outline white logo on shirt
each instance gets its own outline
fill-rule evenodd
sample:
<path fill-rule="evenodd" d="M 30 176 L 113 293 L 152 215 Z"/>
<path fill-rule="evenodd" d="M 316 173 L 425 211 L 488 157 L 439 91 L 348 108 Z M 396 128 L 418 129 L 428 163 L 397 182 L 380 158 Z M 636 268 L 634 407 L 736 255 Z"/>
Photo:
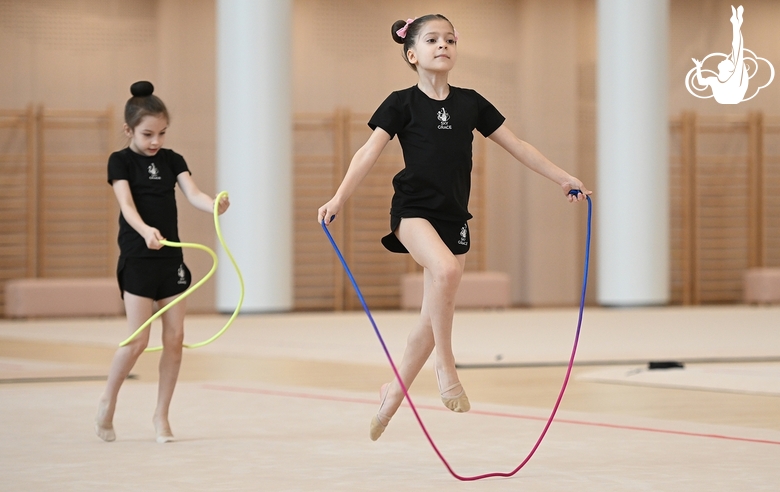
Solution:
<path fill-rule="evenodd" d="M 149 178 L 151 180 L 159 180 L 162 178 L 160 177 L 158 168 L 156 167 L 154 163 L 152 163 L 148 166 Z"/>
<path fill-rule="evenodd" d="M 460 235 L 461 239 L 457 243 L 464 246 L 468 246 L 467 234 L 467 224 L 464 224 L 460 232 Z"/>
<path fill-rule="evenodd" d="M 177 283 L 180 285 L 185 285 L 186 283 L 186 278 L 184 268 L 182 264 L 178 269 L 178 275 L 179 279 Z"/>
<path fill-rule="evenodd" d="M 440 122 L 437 129 L 447 129 L 447 130 L 451 129 L 451 125 L 449 125 L 450 118 L 450 114 L 446 112 L 445 108 L 443 108 L 437 112 L 437 118 Z"/>

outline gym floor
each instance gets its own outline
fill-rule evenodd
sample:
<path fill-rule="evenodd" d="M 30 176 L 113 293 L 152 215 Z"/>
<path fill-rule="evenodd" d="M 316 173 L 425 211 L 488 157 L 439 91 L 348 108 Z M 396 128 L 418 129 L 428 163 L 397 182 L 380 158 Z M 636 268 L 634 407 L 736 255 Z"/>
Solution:
<path fill-rule="evenodd" d="M 92 422 L 114 348 L 129 332 L 124 319 L 0 320 L 0 481 L 2 490 L 243 490 L 310 491 L 464 490 L 605 491 L 777 490 L 780 479 L 780 307 L 725 307 L 614 309 L 586 308 L 575 367 L 555 421 L 532 459 L 513 477 L 462 483 L 452 477 L 427 442 L 407 404 L 402 406 L 378 442 L 368 440 L 369 420 L 378 407 L 378 387 L 393 376 L 367 317 L 362 312 L 241 315 L 225 334 L 207 347 L 186 351 L 170 417 L 175 443 L 156 444 L 151 419 L 156 397 L 157 353 L 143 355 L 120 393 L 115 423 L 117 441 L 108 444 L 95 437 Z M 473 405 L 466 415 L 448 412 L 439 401 L 431 360 L 411 389 L 411 395 L 433 439 L 456 473 L 464 475 L 511 471 L 526 457 L 541 433 L 561 387 L 576 328 L 576 309 L 510 310 L 456 312 L 453 343 L 460 376 Z M 393 357 L 400 357 L 414 312 L 381 312 L 373 314 Z M 205 340 L 220 328 L 228 316 L 191 315 L 186 322 L 187 342 Z M 676 361 L 686 367 L 647 371 L 649 361 Z M 159 327 L 153 327 L 153 339 L 159 340 Z"/>

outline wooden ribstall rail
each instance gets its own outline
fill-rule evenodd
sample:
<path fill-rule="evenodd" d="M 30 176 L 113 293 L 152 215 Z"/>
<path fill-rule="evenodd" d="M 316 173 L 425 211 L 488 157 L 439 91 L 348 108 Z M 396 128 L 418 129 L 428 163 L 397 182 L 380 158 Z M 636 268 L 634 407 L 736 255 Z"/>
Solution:
<path fill-rule="evenodd" d="M 112 192 L 106 181 L 106 164 L 109 153 L 114 148 L 112 136 L 113 112 L 111 108 L 100 111 L 74 110 L 58 110 L 39 107 L 36 116 L 38 158 L 37 185 L 38 211 L 37 232 L 38 240 L 36 277 L 98 277 L 112 274 L 115 267 L 115 225 L 117 214 Z"/>
<path fill-rule="evenodd" d="M 5 284 L 9 279 L 34 276 L 36 268 L 36 257 L 34 253 L 37 239 L 35 226 L 37 219 L 35 144 L 35 108 L 31 105 L 24 109 L 18 110 L 0 110 L 0 177 L 0 310 L 5 306 Z"/>
<path fill-rule="evenodd" d="M 692 112 L 685 112 L 671 123 L 672 140 L 677 145 L 672 154 L 671 165 L 672 195 L 672 237 L 673 267 L 672 272 L 673 302 L 682 304 L 725 303 L 740 302 L 742 298 L 742 277 L 746 269 L 774 265 L 780 263 L 780 241 L 773 239 L 780 229 L 773 217 L 778 215 L 780 201 L 773 199 L 771 190 L 779 190 L 777 171 L 780 148 L 776 142 L 770 149 L 766 142 L 780 132 L 780 120 L 755 112 L 739 115 L 698 115 Z"/>
<path fill-rule="evenodd" d="M 112 140 L 113 113 L 110 108 L 104 111 L 54 110 L 31 105 L 23 110 L 0 110 L 0 194 L 0 293 L 4 293 L 5 280 L 16 278 L 62 277 L 90 277 L 110 275 L 115 263 L 116 211 L 110 189 L 105 182 L 107 156 L 114 147 Z M 0 298 L 0 309 L 4 308 L 4 299 Z"/>

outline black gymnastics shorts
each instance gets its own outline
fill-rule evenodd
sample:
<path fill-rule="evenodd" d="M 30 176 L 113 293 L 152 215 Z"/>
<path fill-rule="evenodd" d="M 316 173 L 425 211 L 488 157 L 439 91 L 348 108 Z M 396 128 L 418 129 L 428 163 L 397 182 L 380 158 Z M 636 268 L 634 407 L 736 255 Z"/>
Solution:
<path fill-rule="evenodd" d="M 126 292 L 138 296 L 152 299 L 156 301 L 177 295 L 185 291 L 191 285 L 191 273 L 181 258 L 172 258 L 120 258 L 117 267 L 117 278 L 122 296 Z"/>
<path fill-rule="evenodd" d="M 431 224 L 450 251 L 455 255 L 459 255 L 467 253 L 470 248 L 470 235 L 467 221 L 457 222 L 428 218 L 429 217 L 416 217 L 425 219 Z M 385 248 L 390 251 L 396 253 L 407 253 L 409 252 L 396 236 L 395 232 L 400 224 L 402 217 L 391 216 L 391 233 L 383 237 L 381 241 Z"/>

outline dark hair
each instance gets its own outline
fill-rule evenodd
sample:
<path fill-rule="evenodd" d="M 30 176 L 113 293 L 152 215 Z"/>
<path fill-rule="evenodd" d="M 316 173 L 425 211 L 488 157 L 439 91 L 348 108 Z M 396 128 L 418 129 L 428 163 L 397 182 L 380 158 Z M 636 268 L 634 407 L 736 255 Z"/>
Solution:
<path fill-rule="evenodd" d="M 452 23 L 444 16 L 440 14 L 429 14 L 415 19 L 408 27 L 405 38 L 398 36 L 397 31 L 406 26 L 406 21 L 400 20 L 394 22 L 391 28 L 391 34 L 394 41 L 399 44 L 403 44 L 403 51 L 402 55 L 404 59 L 411 68 L 416 71 L 416 66 L 409 62 L 407 54 L 416 42 L 422 28 L 427 22 L 435 20 L 443 20 L 448 22 L 452 27 Z"/>
<path fill-rule="evenodd" d="M 124 115 L 125 122 L 132 131 L 139 124 L 144 117 L 150 115 L 163 117 L 169 121 L 169 115 L 166 107 L 162 100 L 153 94 L 154 86 L 149 81 L 139 81 L 131 85 L 130 89 L 132 96 L 126 103 Z"/>

